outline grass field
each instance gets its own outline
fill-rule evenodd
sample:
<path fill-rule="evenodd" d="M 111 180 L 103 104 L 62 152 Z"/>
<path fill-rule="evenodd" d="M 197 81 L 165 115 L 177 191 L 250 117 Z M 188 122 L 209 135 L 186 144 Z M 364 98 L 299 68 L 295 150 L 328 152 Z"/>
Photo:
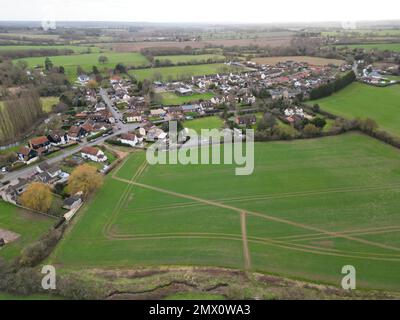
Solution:
<path fill-rule="evenodd" d="M 343 60 L 314 57 L 306 56 L 284 56 L 282 57 L 273 57 L 257 58 L 251 59 L 255 62 L 261 64 L 274 65 L 280 62 L 292 61 L 299 62 L 305 62 L 314 65 L 326 65 L 331 64 L 341 66 L 344 62 Z"/>
<path fill-rule="evenodd" d="M 53 106 L 60 102 L 58 97 L 42 97 L 41 99 L 42 103 L 42 107 L 43 111 L 48 113 L 52 111 Z"/>
<path fill-rule="evenodd" d="M 149 79 L 150 80 L 154 79 L 156 74 L 160 74 L 163 81 L 174 80 L 179 79 L 183 77 L 210 75 L 220 73 L 240 71 L 240 69 L 229 67 L 224 64 L 205 64 L 203 65 L 198 65 L 180 66 L 170 67 L 156 68 L 133 70 L 129 71 L 129 74 L 136 77 L 139 80 Z"/>
<path fill-rule="evenodd" d="M 357 287 L 377 288 L 398 290 L 400 286 L 400 235 L 399 197 L 400 193 L 400 151 L 361 134 L 353 133 L 334 137 L 288 142 L 257 143 L 255 150 L 255 171 L 251 176 L 235 176 L 234 165 L 169 165 L 147 166 L 144 153 L 133 153 L 119 170 L 106 178 L 105 184 L 93 200 L 81 211 L 75 226 L 61 242 L 49 260 L 60 268 L 76 269 L 171 265 L 184 265 L 221 266 L 276 274 L 309 280 L 340 285 L 342 267 L 350 264 L 357 268 Z"/>
<path fill-rule="evenodd" d="M 59 56 L 55 56 L 49 57 L 55 66 L 64 66 L 66 74 L 70 80 L 76 80 L 77 74 L 77 67 L 80 66 L 86 71 L 91 72 L 93 66 L 97 66 L 99 70 L 112 69 L 119 63 L 123 63 L 127 66 L 136 66 L 147 65 L 149 62 L 144 56 L 139 53 L 94 53 L 90 54 L 71 55 Z M 26 61 L 31 69 L 32 68 L 37 66 L 44 67 L 45 57 L 33 57 L 31 58 L 20 59 Z M 98 60 L 99 56 L 106 56 L 108 59 L 108 63 L 100 64 Z M 18 59 L 12 61 L 14 62 L 18 61 Z"/>
<path fill-rule="evenodd" d="M 179 55 L 161 56 L 157 56 L 153 59 L 163 61 L 168 60 L 175 64 L 180 63 L 186 63 L 194 61 L 203 61 L 207 62 L 208 59 L 216 60 L 217 61 L 221 61 L 225 60 L 225 56 L 221 55 L 209 54 L 203 54 L 199 55 Z"/>
<path fill-rule="evenodd" d="M 340 48 L 341 47 L 356 48 L 360 48 L 370 50 L 374 50 L 376 49 L 382 51 L 388 50 L 389 51 L 393 51 L 400 52 L 400 43 L 384 43 L 380 44 L 364 44 L 346 45 L 337 46 Z"/>
<path fill-rule="evenodd" d="M 100 48 L 95 46 L 84 46 L 64 45 L 0 45 L 0 53 L 4 52 L 15 51 L 28 51 L 33 50 L 31 51 L 46 49 L 57 49 L 61 50 L 66 49 L 72 50 L 76 53 L 96 53 L 100 52 Z"/>
<path fill-rule="evenodd" d="M 36 240 L 50 228 L 55 221 L 53 220 L 37 214 L 33 214 L 1 201 L 0 202 L 0 228 L 20 234 L 20 238 L 14 242 L 7 244 L 4 248 L 0 249 L 0 257 L 7 259 L 11 259 L 17 256 L 25 246 Z"/>
<path fill-rule="evenodd" d="M 375 120 L 381 128 L 394 135 L 400 136 L 400 86 L 396 85 L 384 88 L 380 88 L 358 83 L 354 83 L 344 89 L 328 97 L 318 100 L 312 101 L 313 104 L 318 103 L 322 109 L 332 113 L 338 115 L 348 118 L 357 118 L 355 117 L 365 118 L 369 117 Z"/>
<path fill-rule="evenodd" d="M 220 117 L 216 116 L 211 116 L 213 117 L 205 117 L 187 121 L 185 121 L 184 126 L 184 127 L 195 130 L 199 135 L 201 133 L 201 129 L 221 129 L 223 126 L 224 122 Z"/>
<path fill-rule="evenodd" d="M 190 102 L 194 101 L 205 100 L 209 100 L 214 97 L 214 94 L 210 92 L 211 93 L 198 94 L 198 93 L 188 96 L 179 96 L 174 93 L 170 92 L 166 92 L 161 94 L 161 103 L 165 105 L 179 105 Z"/>

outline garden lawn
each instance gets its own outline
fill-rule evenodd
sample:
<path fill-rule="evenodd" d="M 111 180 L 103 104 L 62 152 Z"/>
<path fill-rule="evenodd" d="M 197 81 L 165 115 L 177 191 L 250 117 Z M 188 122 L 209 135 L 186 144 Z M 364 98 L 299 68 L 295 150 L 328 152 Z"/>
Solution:
<path fill-rule="evenodd" d="M 216 116 L 210 116 L 212 117 L 208 117 L 198 118 L 193 120 L 189 120 L 184 122 L 184 127 L 195 130 L 196 132 L 200 134 L 201 133 L 201 129 L 220 129 L 224 126 L 224 122 L 220 117 Z"/>
<path fill-rule="evenodd" d="M 5 247 L 0 249 L 0 257 L 9 260 L 18 256 L 22 249 L 26 246 L 39 239 L 55 222 L 55 220 L 48 218 L 44 216 L 26 211 L 0 200 L 0 229 L 11 231 L 20 235 L 19 239 L 6 245 Z"/>
<path fill-rule="evenodd" d="M 162 99 L 161 103 L 165 105 L 182 105 L 182 104 L 194 101 L 205 100 L 209 100 L 213 98 L 214 94 L 210 92 L 206 93 L 196 93 L 189 96 L 179 96 L 174 93 L 170 92 L 166 92 L 161 94 Z"/>

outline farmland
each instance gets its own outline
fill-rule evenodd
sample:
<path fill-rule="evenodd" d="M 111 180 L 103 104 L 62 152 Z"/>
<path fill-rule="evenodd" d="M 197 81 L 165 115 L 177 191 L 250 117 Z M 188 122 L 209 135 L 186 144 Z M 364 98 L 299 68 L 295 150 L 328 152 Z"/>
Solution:
<path fill-rule="evenodd" d="M 391 51 L 395 51 L 400 52 L 400 43 L 381 43 L 379 44 L 362 44 L 346 45 L 337 46 L 340 48 L 346 47 L 351 48 L 359 48 L 369 50 L 377 50 L 384 51 L 386 50 Z"/>
<path fill-rule="evenodd" d="M 169 92 L 166 92 L 161 94 L 161 103 L 165 105 L 178 105 L 193 101 L 205 100 L 209 100 L 214 97 L 214 93 L 196 93 L 189 96 L 179 96 L 173 93 Z"/>
<path fill-rule="evenodd" d="M 150 79 L 154 79 L 156 75 L 161 76 L 162 80 L 169 80 L 167 79 L 175 80 L 186 77 L 208 75 L 220 73 L 224 73 L 236 70 L 238 68 L 230 67 L 224 64 L 204 64 L 202 65 L 198 65 L 180 66 L 172 67 L 154 68 L 133 70 L 129 71 L 129 74 L 136 77 L 139 80 Z"/>
<path fill-rule="evenodd" d="M 288 142 L 256 143 L 254 175 L 247 176 L 235 176 L 234 165 L 169 165 L 147 166 L 144 153 L 134 152 L 118 171 L 106 178 L 105 185 L 80 213 L 75 225 L 60 243 L 51 257 L 50 262 L 62 268 L 80 269 L 85 268 L 126 267 L 164 265 L 195 265 L 228 267 L 283 275 L 336 285 L 340 284 L 342 266 L 351 264 L 357 268 L 357 286 L 398 290 L 400 283 L 399 229 L 400 155 L 398 150 L 361 134 L 352 133 L 334 137 Z"/>
<path fill-rule="evenodd" d="M 343 60 L 314 57 L 304 56 L 284 56 L 282 57 L 274 57 L 256 58 L 252 59 L 255 63 L 270 65 L 274 65 L 280 62 L 292 61 L 299 62 L 304 62 L 308 63 L 312 65 L 319 65 L 321 66 L 331 64 L 340 66 L 340 65 L 344 63 L 344 61 Z"/>
<path fill-rule="evenodd" d="M 48 230 L 54 222 L 53 220 L 37 214 L 30 213 L 0 200 L 0 229 L 10 231 L 20 235 L 20 238 L 9 244 L 4 248 L 0 250 L 0 257 L 7 259 L 11 259 L 17 256 L 24 247 L 36 240 Z"/>
<path fill-rule="evenodd" d="M 344 89 L 328 97 L 311 102 L 319 104 L 322 109 L 337 115 L 345 117 L 350 119 L 358 117 L 363 118 L 372 118 L 377 122 L 380 128 L 394 135 L 400 136 L 400 88 L 398 85 L 382 88 L 374 87 L 358 83 L 354 83 Z"/>
<path fill-rule="evenodd" d="M 128 66 L 136 66 L 147 65 L 149 63 L 145 57 L 139 53 L 102 53 L 100 54 L 95 53 L 91 54 L 70 55 L 60 56 L 55 56 L 49 57 L 55 66 L 63 66 L 67 75 L 70 80 L 75 80 L 78 66 L 82 67 L 86 71 L 91 71 L 93 66 L 97 66 L 101 70 L 114 68 L 118 63 L 122 63 Z M 29 67 L 32 68 L 38 66 L 44 67 L 45 57 L 34 57 L 30 58 L 20 59 L 27 62 Z M 100 64 L 98 60 L 99 56 L 104 56 L 108 58 L 108 62 Z M 15 63 L 19 59 L 13 60 Z"/>
<path fill-rule="evenodd" d="M 226 58 L 222 55 L 206 54 L 202 54 L 200 55 L 180 55 L 162 56 L 158 56 L 154 57 L 155 60 L 164 61 L 168 60 L 169 61 L 174 64 L 183 63 L 187 63 L 195 61 L 202 61 L 207 62 L 209 59 L 217 61 L 222 61 Z"/>
<path fill-rule="evenodd" d="M 24 51 L 31 51 L 47 49 L 55 49 L 64 50 L 66 49 L 74 51 L 74 53 L 90 53 L 88 52 L 96 53 L 100 52 L 100 48 L 93 46 L 86 46 L 66 45 L 4 45 L 0 46 L 0 55 L 2 52 L 19 51 L 17 52 Z"/>

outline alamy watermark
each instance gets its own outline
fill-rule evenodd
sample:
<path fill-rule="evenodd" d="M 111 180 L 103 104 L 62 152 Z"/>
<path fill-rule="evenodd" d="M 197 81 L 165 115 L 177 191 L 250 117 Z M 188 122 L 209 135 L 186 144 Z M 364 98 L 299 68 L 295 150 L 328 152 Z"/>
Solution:
<path fill-rule="evenodd" d="M 41 273 L 45 275 L 42 279 L 41 285 L 44 290 L 55 290 L 56 288 L 56 270 L 54 266 L 50 265 L 46 265 L 42 267 Z"/>
<path fill-rule="evenodd" d="M 341 285 L 344 290 L 355 290 L 356 288 L 356 270 L 354 266 L 350 265 L 347 265 L 342 267 L 342 274 L 346 274 L 345 275 L 342 279 Z"/>
<path fill-rule="evenodd" d="M 169 121 L 169 127 L 168 138 L 158 141 L 148 148 L 146 154 L 147 161 L 150 165 L 163 164 L 180 164 L 184 165 L 193 164 L 200 164 L 205 165 L 209 164 L 216 165 L 221 164 L 236 165 L 235 172 L 236 175 L 251 175 L 254 170 L 254 130 L 250 129 L 246 129 L 246 133 L 242 134 L 241 130 L 232 130 L 202 129 L 199 136 L 196 131 L 190 129 L 185 129 L 177 132 L 177 121 Z M 223 149 L 218 145 L 223 144 Z"/>

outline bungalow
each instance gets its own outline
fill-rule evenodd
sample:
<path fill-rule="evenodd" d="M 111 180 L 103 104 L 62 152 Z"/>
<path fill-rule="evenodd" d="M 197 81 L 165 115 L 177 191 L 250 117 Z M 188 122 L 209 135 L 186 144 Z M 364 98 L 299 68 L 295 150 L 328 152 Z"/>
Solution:
<path fill-rule="evenodd" d="M 81 154 L 82 158 L 92 160 L 90 161 L 99 162 L 105 162 L 107 159 L 103 151 L 98 148 L 94 147 L 87 146 L 83 148 L 82 147 Z"/>
<path fill-rule="evenodd" d="M 82 201 L 81 197 L 78 195 L 74 195 L 64 200 L 63 204 L 63 208 L 67 210 L 70 210 L 78 208 L 81 205 Z"/>
<path fill-rule="evenodd" d="M 133 147 L 139 142 L 137 136 L 135 134 L 129 133 L 125 133 L 127 134 L 122 134 L 120 138 L 117 140 L 124 144 L 129 145 L 132 147 Z"/>
<path fill-rule="evenodd" d="M 181 106 L 182 112 L 186 113 L 189 112 L 198 112 L 202 110 L 202 106 L 198 104 L 193 104 L 195 105 L 185 105 Z"/>
<path fill-rule="evenodd" d="M 252 125 L 256 123 L 257 121 L 257 119 L 255 115 L 246 115 L 242 116 L 237 116 L 235 120 L 236 124 L 241 125 Z"/>
<path fill-rule="evenodd" d="M 188 88 L 180 87 L 181 88 L 177 88 L 175 91 L 176 94 L 182 96 L 189 96 L 193 94 L 194 93 L 192 89 Z"/>
<path fill-rule="evenodd" d="M 43 136 L 29 140 L 29 147 L 36 150 L 42 148 L 46 149 L 50 148 L 51 143 L 50 142 L 47 137 Z"/>
<path fill-rule="evenodd" d="M 140 112 L 136 112 L 135 111 L 131 112 L 128 112 L 124 114 L 126 121 L 126 122 L 130 123 L 137 122 L 141 122 L 142 120 L 142 116 Z"/>
<path fill-rule="evenodd" d="M 27 164 L 29 164 L 37 160 L 38 160 L 38 152 L 32 148 L 22 147 L 18 150 L 17 155 L 20 161 L 22 161 Z"/>
<path fill-rule="evenodd" d="M 1 197 L 4 201 L 9 202 L 16 204 L 17 202 L 18 197 L 24 192 L 30 183 L 31 181 L 28 179 L 20 178 L 15 179 L 17 180 L 12 181 L 8 187 L 4 190 L 1 193 Z"/>
<path fill-rule="evenodd" d="M 163 130 L 156 127 L 149 130 L 148 131 L 146 136 L 146 140 L 149 141 L 153 142 L 157 140 L 162 140 L 166 138 L 167 136 L 167 132 L 166 134 Z"/>
<path fill-rule="evenodd" d="M 54 165 L 50 165 L 46 162 L 44 162 L 36 167 L 36 171 L 40 174 L 41 173 L 47 173 L 51 178 L 55 178 L 61 175 L 62 171 L 59 166 Z"/>

